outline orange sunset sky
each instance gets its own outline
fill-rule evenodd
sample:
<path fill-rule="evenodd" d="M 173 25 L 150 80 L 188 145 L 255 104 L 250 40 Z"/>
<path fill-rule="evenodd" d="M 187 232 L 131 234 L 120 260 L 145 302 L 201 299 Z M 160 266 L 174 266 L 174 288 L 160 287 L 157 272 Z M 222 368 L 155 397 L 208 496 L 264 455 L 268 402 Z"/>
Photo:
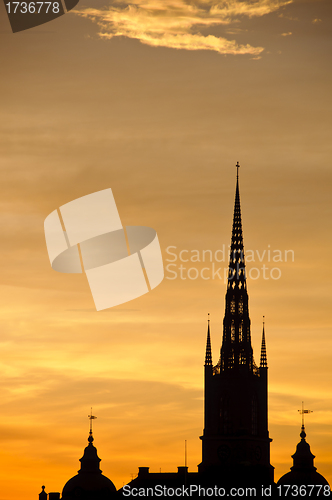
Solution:
<path fill-rule="evenodd" d="M 173 471 L 184 462 L 184 443 L 187 439 L 189 471 L 195 471 L 201 457 L 200 437 L 203 427 L 203 369 L 208 311 L 211 317 L 213 363 L 218 363 L 226 287 L 223 278 L 207 279 L 175 276 L 168 269 L 207 267 L 227 268 L 227 256 L 225 262 L 179 262 L 180 250 L 215 251 L 230 243 L 237 160 L 240 164 L 240 186 L 245 248 L 253 257 L 246 267 L 260 269 L 260 277 L 248 280 L 254 354 L 258 364 L 263 318 L 265 314 L 269 372 L 269 428 L 272 439 L 271 457 L 276 479 L 289 470 L 299 437 L 301 401 L 314 413 L 306 417 L 306 431 L 318 471 L 332 483 L 331 188 L 332 44 L 332 4 L 330 0 L 102 0 L 81 0 L 75 10 L 43 26 L 13 34 L 2 2 L 0 6 L 0 158 L 1 174 L 0 347 L 1 401 L 0 500 L 35 500 L 45 483 L 46 491 L 61 491 L 66 481 L 76 473 L 88 435 L 90 406 L 98 418 L 94 423 L 94 436 L 103 471 L 119 488 L 136 474 L 138 466 L 150 466 L 150 471 Z M 85 275 L 61 274 L 51 269 L 46 249 L 43 225 L 45 217 L 58 207 L 81 196 L 111 187 L 124 225 L 146 225 L 157 230 L 166 268 L 174 258 L 166 251 L 171 245 L 178 260 L 165 270 L 165 280 L 150 293 L 128 303 L 96 313 Z M 275 249 L 282 260 L 274 263 Z M 264 280 L 262 265 L 268 267 Z"/>

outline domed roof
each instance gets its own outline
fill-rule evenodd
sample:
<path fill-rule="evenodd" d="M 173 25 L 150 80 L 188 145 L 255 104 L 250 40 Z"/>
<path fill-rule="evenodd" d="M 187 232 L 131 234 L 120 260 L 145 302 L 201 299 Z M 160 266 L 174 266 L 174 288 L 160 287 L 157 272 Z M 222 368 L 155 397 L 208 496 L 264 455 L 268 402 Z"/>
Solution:
<path fill-rule="evenodd" d="M 81 468 L 78 472 L 78 474 L 69 480 L 65 485 L 62 492 L 62 499 L 65 500 L 78 499 L 83 500 L 108 500 L 114 498 L 116 495 L 116 489 L 112 481 L 103 475 L 99 467 L 100 459 L 97 454 L 97 450 L 93 444 L 92 430 L 90 433 L 88 440 L 90 444 L 85 448 L 83 456 L 80 460 L 81 464 Z"/>
<path fill-rule="evenodd" d="M 290 471 L 281 477 L 276 485 L 295 485 L 299 486 L 304 485 L 328 485 L 327 480 L 322 475 L 318 473 L 316 467 L 314 467 L 314 460 L 315 456 L 311 453 L 310 446 L 305 440 L 306 436 L 305 430 L 303 424 L 300 435 L 301 439 L 297 446 L 296 452 L 292 455 L 293 461 L 293 465 Z"/>
<path fill-rule="evenodd" d="M 78 474 L 69 480 L 64 487 L 62 493 L 62 499 L 75 499 L 107 500 L 115 498 L 116 493 L 116 489 L 112 481 L 100 473 L 99 475 L 95 474 L 86 475 Z"/>

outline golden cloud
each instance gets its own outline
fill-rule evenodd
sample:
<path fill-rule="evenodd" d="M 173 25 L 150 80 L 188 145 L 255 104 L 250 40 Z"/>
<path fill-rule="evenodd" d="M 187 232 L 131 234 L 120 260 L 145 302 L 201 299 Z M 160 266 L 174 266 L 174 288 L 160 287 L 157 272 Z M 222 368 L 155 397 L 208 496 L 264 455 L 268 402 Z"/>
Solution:
<path fill-rule="evenodd" d="M 249 18 L 264 16 L 290 3 L 294 0 L 226 0 L 217 2 L 212 0 L 196 0 L 189 2 L 189 0 L 133 0 L 129 1 L 119 0 L 116 6 L 110 6 L 102 9 L 86 8 L 74 12 L 97 23 L 101 29 L 99 36 L 105 39 L 110 39 L 116 36 L 123 36 L 139 40 L 143 43 L 152 46 L 191 50 L 212 50 L 222 54 L 249 54 L 257 56 L 265 49 L 261 47 L 254 47 L 248 44 L 240 45 L 234 40 L 230 40 L 210 34 L 202 35 L 199 30 L 206 29 L 220 25 L 228 25 L 238 21 L 243 15 Z"/>

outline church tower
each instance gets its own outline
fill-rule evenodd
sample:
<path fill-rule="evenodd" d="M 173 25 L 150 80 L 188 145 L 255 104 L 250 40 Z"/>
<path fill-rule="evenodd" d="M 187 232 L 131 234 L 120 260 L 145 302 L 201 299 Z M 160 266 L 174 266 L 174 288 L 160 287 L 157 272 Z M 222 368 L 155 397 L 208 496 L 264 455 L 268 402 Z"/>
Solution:
<path fill-rule="evenodd" d="M 210 332 L 210 324 L 208 324 L 205 364 L 205 419 L 202 440 L 202 461 L 199 467 L 199 472 L 216 476 L 219 482 L 225 482 L 231 484 L 266 484 L 273 483 L 274 470 L 270 463 L 270 441 L 268 427 L 268 373 L 264 325 L 263 325 L 260 367 L 255 364 L 251 342 L 251 337 L 243 239 L 239 186 L 239 164 L 237 164 L 237 173 L 235 201 L 229 263 L 229 270 L 225 304 L 225 311 L 220 359 L 217 365 L 213 367 Z"/>

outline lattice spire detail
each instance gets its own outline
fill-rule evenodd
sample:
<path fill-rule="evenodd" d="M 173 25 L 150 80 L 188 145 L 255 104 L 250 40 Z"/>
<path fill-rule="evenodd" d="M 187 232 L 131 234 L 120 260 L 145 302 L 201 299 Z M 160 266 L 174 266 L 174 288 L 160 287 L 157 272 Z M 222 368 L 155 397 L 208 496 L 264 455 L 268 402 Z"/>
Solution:
<path fill-rule="evenodd" d="M 234 210 L 232 232 L 229 265 L 228 288 L 239 289 L 246 289 L 246 277 L 245 270 L 244 249 L 243 238 L 242 223 L 239 188 L 239 162 L 237 162 L 237 177 Z"/>
<path fill-rule="evenodd" d="M 222 342 L 220 365 L 222 371 L 229 370 L 247 370 L 251 372 L 258 370 L 254 362 L 251 341 L 248 296 L 246 282 L 244 251 L 239 186 L 239 161 L 236 165 L 237 171 L 235 199 L 229 263 L 229 272 L 226 295 L 225 314 L 223 325 L 223 344 Z"/>

